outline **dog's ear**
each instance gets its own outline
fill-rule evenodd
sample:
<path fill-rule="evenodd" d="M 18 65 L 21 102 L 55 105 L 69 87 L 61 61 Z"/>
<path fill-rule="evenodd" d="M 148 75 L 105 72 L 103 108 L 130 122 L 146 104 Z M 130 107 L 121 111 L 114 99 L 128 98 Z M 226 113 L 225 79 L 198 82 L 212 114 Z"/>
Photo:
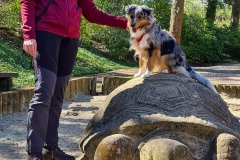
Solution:
<path fill-rule="evenodd" d="M 131 12 L 134 12 L 136 9 L 136 5 L 134 4 L 129 5 L 125 6 L 125 11 L 127 15 Z"/>
<path fill-rule="evenodd" d="M 144 15 L 147 16 L 151 16 L 153 13 L 153 9 L 146 6 L 147 5 L 142 5 L 141 7 Z"/>

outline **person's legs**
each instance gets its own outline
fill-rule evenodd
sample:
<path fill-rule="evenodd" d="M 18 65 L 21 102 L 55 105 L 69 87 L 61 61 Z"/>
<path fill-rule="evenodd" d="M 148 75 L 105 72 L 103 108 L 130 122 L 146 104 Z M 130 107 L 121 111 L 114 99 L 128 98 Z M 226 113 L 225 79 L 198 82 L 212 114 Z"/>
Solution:
<path fill-rule="evenodd" d="M 48 125 L 46 138 L 45 145 L 47 147 L 54 147 L 58 146 L 58 131 L 60 114 L 61 114 L 64 95 L 65 90 L 67 86 L 71 75 L 75 60 L 78 48 L 78 44 L 79 40 L 78 38 L 63 38 L 62 42 L 61 43 L 59 56 L 58 61 L 58 67 L 57 78 L 53 97 L 52 98 L 49 113 Z"/>
<path fill-rule="evenodd" d="M 28 113 L 27 137 L 27 141 L 26 150 L 29 154 L 31 153 L 42 152 L 42 148 L 44 144 L 46 137 L 47 127 L 49 114 L 49 110 L 51 102 L 52 97 L 54 93 L 55 85 L 57 80 L 58 60 L 61 41 L 63 37 L 47 32 L 41 31 L 37 31 L 37 51 L 38 49 L 37 60 L 38 66 L 36 71 L 36 78 L 34 91 L 34 95 L 30 103 Z"/>

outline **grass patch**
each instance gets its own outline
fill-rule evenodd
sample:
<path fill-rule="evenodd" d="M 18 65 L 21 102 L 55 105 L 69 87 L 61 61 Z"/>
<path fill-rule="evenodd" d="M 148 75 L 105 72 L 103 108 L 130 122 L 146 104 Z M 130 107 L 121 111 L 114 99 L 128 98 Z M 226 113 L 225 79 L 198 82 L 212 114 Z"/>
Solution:
<path fill-rule="evenodd" d="M 93 74 L 106 72 L 107 71 L 111 71 L 116 69 L 120 69 L 127 68 L 137 67 L 137 62 L 118 60 L 114 60 L 108 57 L 100 51 L 94 48 L 80 48 L 78 52 L 73 70 L 72 76 L 77 76 Z"/>

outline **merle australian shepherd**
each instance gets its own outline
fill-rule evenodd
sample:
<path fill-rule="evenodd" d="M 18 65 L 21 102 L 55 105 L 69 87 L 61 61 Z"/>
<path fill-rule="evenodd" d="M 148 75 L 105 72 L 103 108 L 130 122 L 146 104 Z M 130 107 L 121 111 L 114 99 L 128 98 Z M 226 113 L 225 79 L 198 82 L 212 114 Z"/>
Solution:
<path fill-rule="evenodd" d="M 138 55 L 139 59 L 139 69 L 138 73 L 133 76 L 136 77 L 143 77 L 141 78 L 149 77 L 153 72 L 162 73 L 173 73 L 180 74 L 196 79 L 200 83 L 206 86 L 212 90 L 217 93 L 215 88 L 208 79 L 196 73 L 188 64 L 184 53 L 178 45 L 173 37 L 165 30 L 161 29 L 160 25 L 157 24 L 155 19 L 153 15 L 153 9 L 143 5 L 130 4 L 132 5 L 125 6 L 126 16 L 128 20 L 128 24 L 127 24 L 130 34 L 130 43 L 131 45 L 130 50 L 135 50 L 135 55 Z"/>

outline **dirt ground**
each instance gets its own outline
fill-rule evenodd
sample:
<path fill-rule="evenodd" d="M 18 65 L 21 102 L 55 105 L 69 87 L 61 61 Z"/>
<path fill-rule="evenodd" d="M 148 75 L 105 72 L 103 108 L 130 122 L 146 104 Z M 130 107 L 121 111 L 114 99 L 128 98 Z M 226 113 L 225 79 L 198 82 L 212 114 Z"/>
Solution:
<path fill-rule="evenodd" d="M 79 140 L 82 133 L 89 121 L 96 112 L 101 105 L 104 100 L 105 100 L 106 96 L 89 96 L 81 94 L 77 94 L 72 100 L 68 102 L 64 102 L 59 131 L 59 145 L 65 152 L 75 156 L 78 160 L 82 154 L 79 148 Z M 16 113 L 2 117 L 0 117 L 0 160 L 22 160 L 26 159 L 25 145 L 26 143 L 26 127 L 27 111 L 25 111 L 20 113 Z M 228 104 L 230 110 L 240 121 L 240 99 L 230 97 L 224 93 L 219 94 Z"/>

